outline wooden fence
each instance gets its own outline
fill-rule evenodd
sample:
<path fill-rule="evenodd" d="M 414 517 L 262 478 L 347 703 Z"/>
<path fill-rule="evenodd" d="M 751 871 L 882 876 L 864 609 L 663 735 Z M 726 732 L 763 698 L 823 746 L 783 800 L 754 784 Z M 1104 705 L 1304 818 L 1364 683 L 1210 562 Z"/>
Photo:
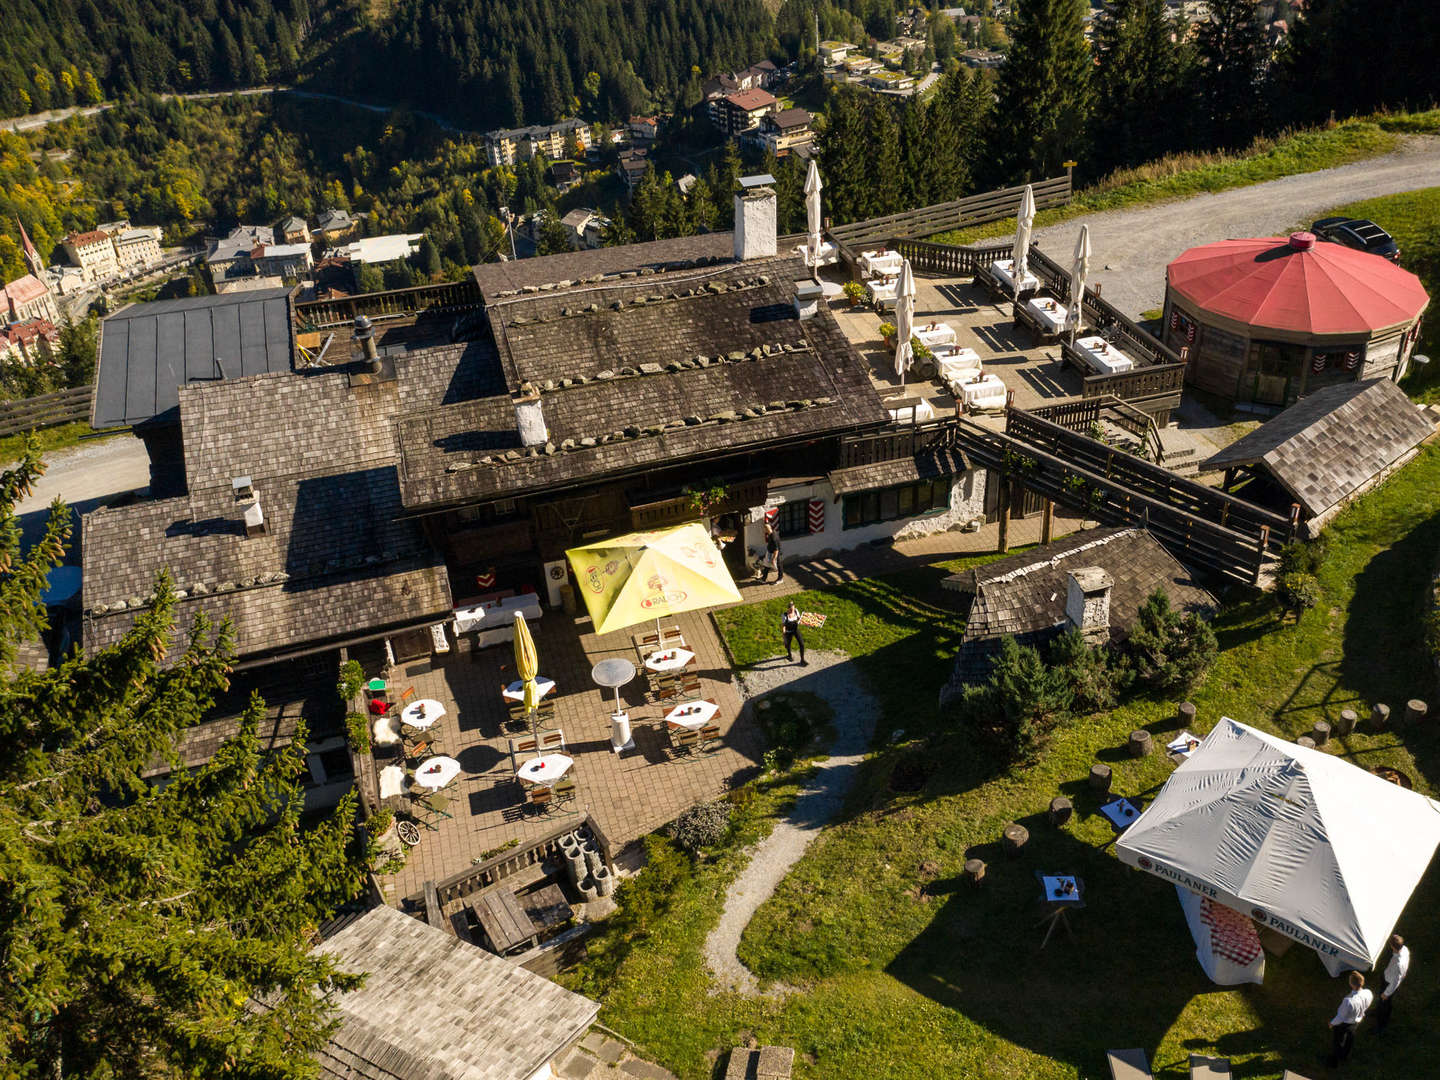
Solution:
<path fill-rule="evenodd" d="M 401 317 L 428 313 L 432 314 L 455 313 L 479 309 L 483 303 L 479 287 L 472 278 L 460 281 L 424 285 L 326 300 L 297 302 L 294 306 L 296 326 L 302 331 L 311 331 L 346 325 L 362 314 L 372 319 Z"/>
<path fill-rule="evenodd" d="M 94 386 L 88 385 L 53 392 L 26 399 L 0 403 L 0 438 L 34 430 L 43 429 L 73 422 L 89 420 Z"/>
<path fill-rule="evenodd" d="M 952 447 L 955 443 L 954 427 L 947 419 L 919 423 L 895 422 L 877 431 L 841 438 L 838 468 L 847 468 L 913 457 L 926 451 Z"/>

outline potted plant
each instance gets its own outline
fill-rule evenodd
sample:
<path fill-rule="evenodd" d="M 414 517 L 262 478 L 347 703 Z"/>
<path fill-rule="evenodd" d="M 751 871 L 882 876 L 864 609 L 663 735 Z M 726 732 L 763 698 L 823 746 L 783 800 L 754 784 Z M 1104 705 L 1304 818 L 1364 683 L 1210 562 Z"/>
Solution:
<path fill-rule="evenodd" d="M 867 291 L 864 285 L 857 281 L 851 280 L 844 283 L 842 291 L 847 300 L 850 307 L 855 307 L 865 300 Z"/>
<path fill-rule="evenodd" d="M 895 324 L 886 320 L 880 324 L 879 331 L 885 344 L 888 349 L 893 350 L 896 344 L 897 328 Z"/>

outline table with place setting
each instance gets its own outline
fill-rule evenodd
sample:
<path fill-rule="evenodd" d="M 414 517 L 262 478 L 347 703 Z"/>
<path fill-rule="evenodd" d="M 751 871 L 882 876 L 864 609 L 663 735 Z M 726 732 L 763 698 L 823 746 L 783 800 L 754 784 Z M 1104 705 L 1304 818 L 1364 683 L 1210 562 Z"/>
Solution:
<path fill-rule="evenodd" d="M 708 699 L 680 704 L 671 709 L 664 718 L 667 725 L 698 731 L 713 719 L 719 712 L 718 704 Z"/>
<path fill-rule="evenodd" d="M 920 327 L 912 331 L 914 337 L 933 352 L 942 347 L 955 345 L 957 341 L 956 331 L 946 323 L 939 323 L 932 326 Z"/>
<path fill-rule="evenodd" d="M 427 759 L 415 768 L 413 778 L 416 784 L 424 788 L 437 791 L 446 786 L 458 776 L 462 767 L 456 759 L 446 756 L 436 756 Z"/>
<path fill-rule="evenodd" d="M 656 674 L 681 670 L 690 664 L 695 659 L 695 654 L 688 649 L 677 647 L 673 647 L 657 651 L 646 658 L 645 664 L 646 669 Z"/>
<path fill-rule="evenodd" d="M 1008 396 L 1003 380 L 991 374 L 986 373 L 962 382 L 957 383 L 953 389 L 957 390 L 966 408 L 979 409 L 1003 407 Z"/>
<path fill-rule="evenodd" d="M 446 710 L 440 702 L 432 699 L 422 699 L 412 703 L 403 710 L 400 717 L 403 725 L 418 730 L 423 730 L 427 729 L 446 714 Z"/>
<path fill-rule="evenodd" d="M 1109 374 L 1133 370 L 1134 362 L 1128 355 L 1099 336 L 1077 338 L 1073 345 L 1076 352 L 1094 371 Z"/>
<path fill-rule="evenodd" d="M 522 784 L 533 785 L 550 785 L 563 777 L 573 765 L 573 759 L 565 754 L 551 753 L 528 760 L 516 770 L 516 777 Z"/>
<path fill-rule="evenodd" d="M 524 680 L 516 680 L 502 689 L 502 696 L 505 700 L 519 702 L 524 700 Z M 553 692 L 556 687 L 554 680 L 544 676 L 537 675 L 534 681 L 536 685 L 538 698 L 543 698 Z"/>
<path fill-rule="evenodd" d="M 990 263 L 990 271 L 1013 293 L 1014 289 L 1014 259 L 1003 259 Z M 1027 270 L 1021 282 L 1021 292 L 1040 288 L 1038 278 Z"/>
<path fill-rule="evenodd" d="M 1065 327 L 1068 311 L 1064 304 L 1053 298 L 1036 296 L 1027 301 L 1026 308 L 1028 313 L 1037 323 L 1045 335 L 1053 337 L 1061 333 Z"/>
<path fill-rule="evenodd" d="M 903 257 L 897 252 L 889 252 L 871 251 L 860 254 L 859 262 L 863 270 L 869 274 L 890 277 L 899 275 L 903 262 Z"/>

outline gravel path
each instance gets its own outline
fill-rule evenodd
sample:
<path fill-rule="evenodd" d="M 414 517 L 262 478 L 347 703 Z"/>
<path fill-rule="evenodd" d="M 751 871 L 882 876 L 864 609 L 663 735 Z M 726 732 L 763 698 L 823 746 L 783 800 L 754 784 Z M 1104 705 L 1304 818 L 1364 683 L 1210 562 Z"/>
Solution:
<path fill-rule="evenodd" d="M 1348 202 L 1440 185 L 1440 137 L 1410 136 L 1395 153 L 1343 166 L 1149 207 L 1100 213 L 1036 231 L 1036 236 L 1050 256 L 1068 268 L 1080 222 L 1089 224 L 1092 249 L 1091 284 L 1103 283 L 1104 297 L 1132 315 L 1163 306 L 1166 264 L 1190 247 L 1222 239 L 1271 235 L 1314 220 L 1321 212 Z"/>
<path fill-rule="evenodd" d="M 742 933 L 757 910 L 801 857 L 822 826 L 841 808 L 845 795 L 853 784 L 871 738 L 876 704 L 845 654 L 811 649 L 807 652 L 808 666 L 801 667 L 780 659 L 738 676 L 742 694 L 748 701 L 779 688 L 811 692 L 825 700 L 833 710 L 836 735 L 827 758 L 788 816 L 777 823 L 768 837 L 755 847 L 749 864 L 728 890 L 720 920 L 707 938 L 703 952 L 719 988 L 754 996 L 760 992 L 756 978 L 738 961 L 737 952 Z"/>

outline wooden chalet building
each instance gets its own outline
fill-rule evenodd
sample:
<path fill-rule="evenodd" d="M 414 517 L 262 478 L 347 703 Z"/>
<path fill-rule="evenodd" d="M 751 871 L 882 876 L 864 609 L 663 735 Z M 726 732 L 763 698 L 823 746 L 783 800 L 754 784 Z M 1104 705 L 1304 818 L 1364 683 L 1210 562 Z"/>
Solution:
<path fill-rule="evenodd" d="M 89 649 L 112 643 L 128 629 L 160 569 L 169 568 L 182 591 L 181 625 L 199 611 L 235 623 L 239 664 L 257 668 L 383 637 L 429 640 L 457 603 L 492 589 L 534 587 L 552 606 L 561 604 L 566 548 L 617 533 L 699 519 L 712 523 L 735 576 L 748 574 L 768 520 L 779 529 L 791 558 L 914 532 L 959 526 L 980 514 L 984 475 L 970 472 L 941 425 L 898 424 L 881 403 L 864 363 L 823 304 L 816 304 L 800 257 L 776 254 L 774 191 L 753 182 L 736 197 L 736 232 L 477 266 L 474 284 L 454 287 L 444 317 L 386 332 L 392 300 L 422 297 L 426 290 L 291 307 L 298 342 L 337 337 L 284 370 L 237 377 L 233 364 L 184 384 L 173 359 L 115 346 L 120 335 L 107 327 L 98 382 L 104 387 L 124 380 L 106 366 L 141 359 L 151 378 L 138 419 L 177 403 L 179 447 L 150 440 L 165 456 L 154 464 L 162 498 L 89 514 L 84 523 L 84 639 Z M 350 318 L 369 310 L 382 330 L 380 343 L 351 341 Z M 127 308 L 126 324 L 140 326 L 145 312 Z"/>

